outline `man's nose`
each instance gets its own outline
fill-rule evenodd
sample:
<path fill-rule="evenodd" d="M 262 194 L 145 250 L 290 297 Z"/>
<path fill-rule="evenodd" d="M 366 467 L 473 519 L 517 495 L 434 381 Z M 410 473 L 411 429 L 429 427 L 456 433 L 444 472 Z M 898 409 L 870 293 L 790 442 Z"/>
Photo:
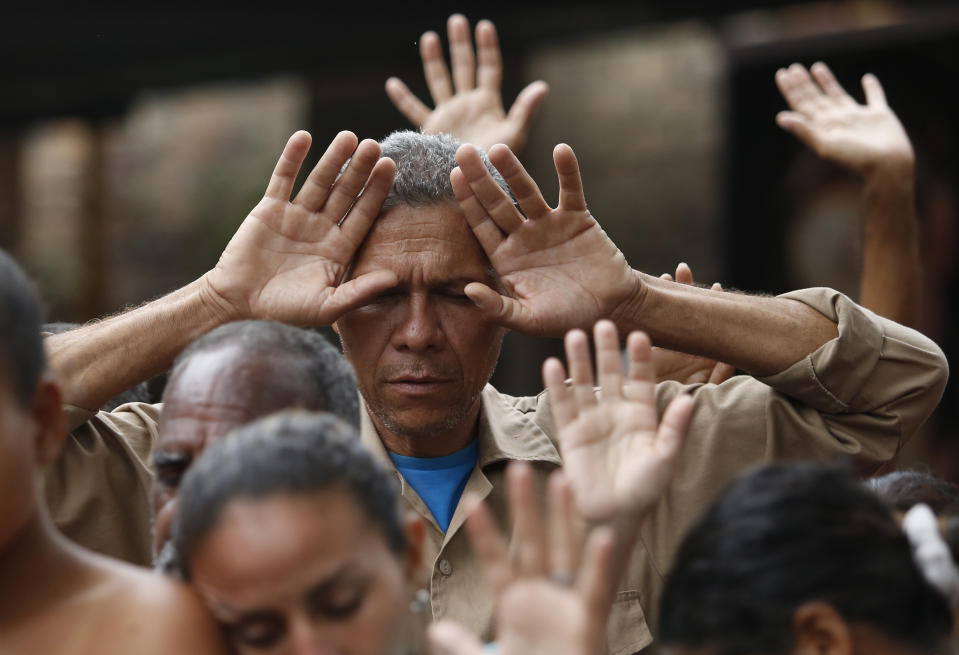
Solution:
<path fill-rule="evenodd" d="M 408 302 L 402 324 L 394 331 L 393 340 L 394 347 L 400 350 L 408 350 L 416 352 L 421 352 L 429 350 L 439 350 L 445 347 L 446 341 L 442 323 L 437 313 L 435 305 L 426 294 L 412 294 Z"/>

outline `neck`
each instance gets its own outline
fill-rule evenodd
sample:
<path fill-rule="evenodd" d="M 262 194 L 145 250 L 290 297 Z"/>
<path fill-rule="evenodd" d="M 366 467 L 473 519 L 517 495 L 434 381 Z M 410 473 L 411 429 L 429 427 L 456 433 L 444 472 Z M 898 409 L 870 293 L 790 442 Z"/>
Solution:
<path fill-rule="evenodd" d="M 480 405 L 478 401 L 475 406 L 464 419 L 451 428 L 426 435 L 408 435 L 395 432 L 384 425 L 373 412 L 368 413 L 384 446 L 388 451 L 402 456 L 428 458 L 449 455 L 465 448 L 477 436 Z"/>
<path fill-rule="evenodd" d="M 82 576 L 81 559 L 77 549 L 58 533 L 43 508 L 37 508 L 20 531 L 0 551 L 0 626 L 32 615 L 43 610 L 50 604 L 63 600 L 63 596 Z"/>

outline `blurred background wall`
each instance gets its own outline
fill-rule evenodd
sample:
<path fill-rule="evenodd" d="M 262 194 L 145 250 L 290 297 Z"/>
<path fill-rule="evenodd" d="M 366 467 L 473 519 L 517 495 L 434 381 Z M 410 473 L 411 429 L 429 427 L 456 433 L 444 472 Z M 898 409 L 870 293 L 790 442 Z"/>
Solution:
<path fill-rule="evenodd" d="M 273 7 L 257 10 L 38 8 L 5 11 L 0 26 L 0 245 L 14 253 L 38 281 L 52 321 L 86 321 L 170 291 L 210 269 L 229 237 L 262 193 L 278 153 L 290 132 L 306 127 L 322 145 L 343 128 L 374 139 L 408 125 L 382 92 L 387 76 L 398 75 L 426 100 L 416 41 L 426 28 L 445 34 L 445 18 L 453 10 L 497 23 L 505 60 L 504 94 L 507 106 L 526 83 L 543 78 L 552 86 L 522 157 L 550 199 L 557 189 L 550 156 L 553 144 L 569 142 L 580 159 L 591 210 L 635 267 L 657 275 L 687 261 L 699 280 L 768 294 L 814 284 L 833 286 L 855 297 L 858 287 L 860 198 L 858 181 L 815 157 L 774 124 L 775 112 L 785 107 L 772 79 L 777 67 L 825 59 L 845 87 L 861 100 L 860 75 L 876 73 L 916 146 L 925 285 L 923 330 L 941 344 L 954 364 L 959 353 L 957 262 L 959 103 L 959 6 L 952 2 L 859 1 L 842 2 L 480 3 L 301 10 Z M 942 406 L 902 459 L 959 482 L 959 385 L 951 382 Z M 559 342 L 509 335 L 494 381 L 503 391 L 535 394 L 543 357 L 561 352 Z"/>

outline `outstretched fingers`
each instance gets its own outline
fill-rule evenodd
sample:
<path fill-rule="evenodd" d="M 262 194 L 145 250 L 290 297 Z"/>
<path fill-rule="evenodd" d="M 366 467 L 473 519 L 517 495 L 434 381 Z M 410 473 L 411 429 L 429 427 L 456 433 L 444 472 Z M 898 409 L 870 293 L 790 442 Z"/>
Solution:
<path fill-rule="evenodd" d="M 340 225 L 342 233 L 354 246 L 354 250 L 362 243 L 382 208 L 384 202 L 391 188 L 397 167 L 391 158 L 380 158 L 375 164 L 358 199 L 354 203 L 348 214 L 343 220 Z"/>
<path fill-rule="evenodd" d="M 464 144 L 457 149 L 456 158 L 458 166 L 469 186 L 472 194 L 478 201 L 487 214 L 504 233 L 509 234 L 519 228 L 525 219 L 515 207 L 511 198 L 497 183 L 483 161 L 476 147 L 470 144 Z"/>
<path fill-rule="evenodd" d="M 484 574 L 496 595 L 502 593 L 514 579 L 513 567 L 510 561 L 507 545 L 497 526 L 492 514 L 486 504 L 481 501 L 466 520 L 465 525 L 472 547 L 473 551 L 483 568 Z"/>
<path fill-rule="evenodd" d="M 507 119 L 516 126 L 518 130 L 525 134 L 528 130 L 539 106 L 550 90 L 546 82 L 538 80 L 522 89 L 507 113 Z"/>
<path fill-rule="evenodd" d="M 333 185 L 327 198 L 322 210 L 326 215 L 337 222 L 341 221 L 356 201 L 361 192 L 367 184 L 372 172 L 380 157 L 380 145 L 372 139 L 365 139 L 356 148 L 346 168 Z"/>
<path fill-rule="evenodd" d="M 594 341 L 595 345 L 597 374 L 600 398 L 604 402 L 615 402 L 621 400 L 624 377 L 618 332 L 611 320 L 599 320 L 594 327 Z"/>
<path fill-rule="evenodd" d="M 608 525 L 593 529 L 588 538 L 583 552 L 582 563 L 576 586 L 578 591 L 586 606 L 590 619 L 590 625 L 598 629 L 597 639 L 601 636 L 613 601 L 615 596 L 617 581 L 613 574 L 614 566 L 614 551 L 616 540 L 614 531 Z"/>
<path fill-rule="evenodd" d="M 792 65 L 787 69 L 780 69 L 775 76 L 776 83 L 791 109 L 808 117 L 815 115 L 827 106 L 824 95 L 803 66 L 797 63 Z"/>
<path fill-rule="evenodd" d="M 587 208 L 580 171 L 577 159 L 571 147 L 564 142 L 554 147 L 553 158 L 559 181 L 559 209 L 573 211 L 585 211 Z"/>
<path fill-rule="evenodd" d="M 634 331 L 627 337 L 628 374 L 622 391 L 627 400 L 644 403 L 655 407 L 655 372 L 652 359 L 652 349 L 649 337 L 644 332 Z"/>
<path fill-rule="evenodd" d="M 550 475 L 548 483 L 548 517 L 550 560 L 550 568 L 553 578 L 562 581 L 573 581 L 579 568 L 579 542 L 578 531 L 575 524 L 575 513 L 572 488 L 564 473 L 560 470 Z"/>
<path fill-rule="evenodd" d="M 691 419 L 694 407 L 694 400 L 690 394 L 681 394 L 672 400 L 663 413 L 656 435 L 656 449 L 661 460 L 673 466 L 678 457 L 685 439 Z"/>
<path fill-rule="evenodd" d="M 530 464 L 523 462 L 512 462 L 507 469 L 507 488 L 513 523 L 513 541 L 515 549 L 515 559 L 518 575 L 529 577 L 545 577 L 548 572 L 549 558 L 547 550 L 547 537 L 542 515 L 542 511 L 535 498 L 533 473 Z"/>
<path fill-rule="evenodd" d="M 862 85 L 868 106 L 887 106 L 886 97 L 883 88 L 874 74 L 865 74 L 862 79 Z"/>
<path fill-rule="evenodd" d="M 395 77 L 391 77 L 386 81 L 385 90 L 390 100 L 397 108 L 410 122 L 418 127 L 422 126 L 430 116 L 431 110 L 421 101 L 417 98 L 403 81 Z"/>
<path fill-rule="evenodd" d="M 489 149 L 488 154 L 490 161 L 503 177 L 520 207 L 527 218 L 533 220 L 546 216 L 551 210 L 544 198 L 537 184 L 522 165 L 514 153 L 505 144 L 496 144 Z"/>
<path fill-rule="evenodd" d="M 477 86 L 499 93 L 502 80 L 502 58 L 495 27 L 490 20 L 480 20 L 476 27 L 476 40 L 478 64 L 477 73 Z"/>
<path fill-rule="evenodd" d="M 597 404 L 593 383 L 592 366 L 586 333 L 578 329 L 567 332 L 564 341 L 566 356 L 573 387 L 573 392 L 579 412 Z"/>
<path fill-rule="evenodd" d="M 310 212 L 319 211 L 327 200 L 332 186 L 336 180 L 344 164 L 348 161 L 358 145 L 358 139 L 354 133 L 347 131 L 341 131 L 331 142 L 324 153 L 303 184 L 293 203 Z"/>
<path fill-rule="evenodd" d="M 453 90 L 449 71 L 443 57 L 442 46 L 439 36 L 434 31 L 428 31 L 421 36 L 420 43 L 420 51 L 425 79 L 435 105 L 441 104 L 453 96 Z"/>
<path fill-rule="evenodd" d="M 542 371 L 544 386 L 547 390 L 553 417 L 560 431 L 575 420 L 578 414 L 575 398 L 572 391 L 566 384 L 566 372 L 561 362 L 555 356 L 545 360 Z"/>
<path fill-rule="evenodd" d="M 505 235 L 475 195 L 461 168 L 457 167 L 450 174 L 451 185 L 457 201 L 471 229 L 488 256 L 491 256 L 505 239 Z"/>
<path fill-rule="evenodd" d="M 823 90 L 827 96 L 838 102 L 845 104 L 856 104 L 852 98 L 841 86 L 828 66 L 823 62 L 820 61 L 813 64 L 810 70 L 812 76 Z"/>
<path fill-rule="evenodd" d="M 293 134 L 286 144 L 276 165 L 265 193 L 266 197 L 280 200 L 288 202 L 297 176 L 310 147 L 312 139 L 308 132 L 300 130 Z"/>
<path fill-rule="evenodd" d="M 468 20 L 461 14 L 454 14 L 448 18 L 448 33 L 453 82 L 456 92 L 468 91 L 474 88 L 475 84 L 476 63 L 473 46 L 470 36 L 470 30 Z"/>

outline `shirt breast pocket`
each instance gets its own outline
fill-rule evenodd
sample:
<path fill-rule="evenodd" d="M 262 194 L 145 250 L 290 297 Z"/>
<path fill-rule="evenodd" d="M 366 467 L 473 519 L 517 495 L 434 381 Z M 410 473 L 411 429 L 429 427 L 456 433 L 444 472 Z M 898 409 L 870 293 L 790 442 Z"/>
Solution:
<path fill-rule="evenodd" d="M 652 635 L 647 625 L 644 612 L 640 602 L 640 592 L 627 590 L 617 593 L 607 625 L 607 655 L 630 655 L 642 650 L 651 644 L 653 640 Z"/>

